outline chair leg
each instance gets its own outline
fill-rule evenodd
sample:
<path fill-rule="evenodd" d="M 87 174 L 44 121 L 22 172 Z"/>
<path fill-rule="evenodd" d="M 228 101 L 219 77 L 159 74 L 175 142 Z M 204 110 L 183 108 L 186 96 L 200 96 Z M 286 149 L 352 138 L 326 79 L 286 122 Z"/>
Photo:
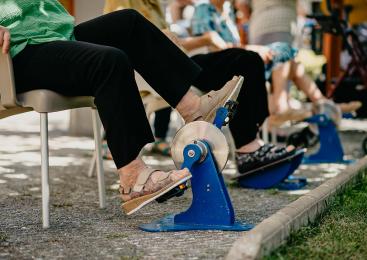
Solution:
<path fill-rule="evenodd" d="M 48 137 L 48 113 L 40 113 L 40 122 L 41 144 L 41 162 L 42 184 L 42 210 L 43 228 L 49 228 L 50 224 L 49 223 L 49 201 L 50 197 L 49 186 L 49 160 Z"/>
<path fill-rule="evenodd" d="M 96 109 L 92 109 L 93 128 L 94 134 L 95 144 L 95 148 L 97 172 L 98 183 L 99 195 L 100 208 L 105 208 L 106 206 L 105 182 L 103 165 L 102 152 L 101 146 L 102 146 L 101 142 L 100 125 L 99 120 L 98 113 Z"/>
<path fill-rule="evenodd" d="M 268 118 L 264 121 L 264 122 L 262 126 L 262 138 L 265 143 L 268 143 L 269 141 L 268 132 L 269 134 Z"/>
<path fill-rule="evenodd" d="M 97 156 L 96 149 L 93 154 L 92 160 L 91 160 L 88 172 L 88 177 L 92 178 L 94 175 L 94 173 L 96 168 Z M 101 139 L 103 139 L 104 133 L 104 129 L 102 125 L 100 128 Z"/>
<path fill-rule="evenodd" d="M 88 177 L 92 178 L 94 174 L 96 163 L 97 156 L 96 155 L 96 151 L 94 151 L 93 154 L 92 160 L 91 160 L 88 172 Z"/>

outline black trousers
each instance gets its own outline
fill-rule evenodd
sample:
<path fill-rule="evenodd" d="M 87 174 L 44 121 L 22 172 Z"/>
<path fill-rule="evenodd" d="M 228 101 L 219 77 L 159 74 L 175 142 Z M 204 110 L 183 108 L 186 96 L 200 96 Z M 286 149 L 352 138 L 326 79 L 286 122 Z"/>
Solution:
<path fill-rule="evenodd" d="M 58 41 L 37 45 L 30 45 L 13 59 L 16 88 L 18 93 L 36 89 L 49 89 L 68 96 L 85 95 L 93 96 L 106 132 L 106 138 L 117 167 L 120 168 L 135 159 L 144 145 L 154 140 L 134 78 L 134 69 L 140 73 L 151 86 L 173 107 L 180 101 L 199 74 L 201 69 L 181 51 L 153 25 L 137 12 L 133 10 L 124 10 L 105 15 L 76 26 L 74 33 L 76 41 Z"/>
<path fill-rule="evenodd" d="M 268 115 L 267 92 L 266 94 L 264 71 L 264 64 L 259 55 L 253 52 L 242 49 L 234 48 L 212 53 L 193 56 L 191 59 L 201 66 L 203 70 L 193 85 L 206 93 L 211 90 L 218 90 L 229 80 L 235 75 L 242 75 L 245 79 L 241 92 L 238 98 L 239 104 L 236 116 L 230 123 L 230 128 L 234 138 L 237 147 L 241 147 L 255 139 L 259 129 L 262 124 Z M 162 132 L 168 128 L 169 119 L 169 115 L 166 110 L 156 112 L 155 127 L 157 137 L 163 138 L 166 136 Z"/>
<path fill-rule="evenodd" d="M 170 108 L 165 108 L 160 110 L 155 113 L 154 126 L 154 136 L 159 139 L 164 139 L 167 137 L 168 129 L 169 129 L 170 117 L 172 109 Z"/>

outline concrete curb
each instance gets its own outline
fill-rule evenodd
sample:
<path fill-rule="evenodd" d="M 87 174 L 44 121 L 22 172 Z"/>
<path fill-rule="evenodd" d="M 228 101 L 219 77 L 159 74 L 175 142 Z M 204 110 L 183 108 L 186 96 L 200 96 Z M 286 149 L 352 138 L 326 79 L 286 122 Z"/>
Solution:
<path fill-rule="evenodd" d="M 239 259 L 258 259 L 272 251 L 284 243 L 285 243 L 291 232 L 297 231 L 301 227 L 313 222 L 326 208 L 330 201 L 335 195 L 349 185 L 353 183 L 363 174 L 363 170 L 367 169 L 367 155 L 354 164 L 349 166 L 336 177 L 327 181 L 307 194 L 299 198 L 260 223 L 252 230 L 248 232 L 234 243 L 227 256 L 226 259 L 230 260 Z"/>

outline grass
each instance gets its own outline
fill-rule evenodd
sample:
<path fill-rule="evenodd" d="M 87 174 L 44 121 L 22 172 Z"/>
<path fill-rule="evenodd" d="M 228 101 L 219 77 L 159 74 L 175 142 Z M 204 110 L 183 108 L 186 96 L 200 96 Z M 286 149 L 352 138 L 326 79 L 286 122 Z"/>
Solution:
<path fill-rule="evenodd" d="M 287 244 L 281 247 L 270 255 L 263 259 L 360 259 L 367 259 L 367 177 L 364 177 L 355 185 L 346 189 L 342 194 L 338 195 L 330 205 L 329 209 L 311 226 L 303 228 L 291 236 Z"/>

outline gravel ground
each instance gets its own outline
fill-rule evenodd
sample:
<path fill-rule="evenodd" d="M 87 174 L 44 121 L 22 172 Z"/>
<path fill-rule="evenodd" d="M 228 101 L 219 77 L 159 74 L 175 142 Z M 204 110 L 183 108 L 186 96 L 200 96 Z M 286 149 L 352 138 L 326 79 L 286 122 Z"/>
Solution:
<path fill-rule="evenodd" d="M 241 236 L 242 232 L 207 232 L 147 233 L 137 229 L 140 224 L 147 223 L 169 214 L 185 210 L 191 203 L 191 195 L 188 191 L 183 197 L 174 199 L 162 204 L 153 203 L 132 216 L 125 216 L 120 209 L 120 202 L 117 189 L 118 185 L 112 162 L 105 162 L 108 206 L 105 210 L 98 209 L 97 181 L 86 176 L 93 150 L 93 139 L 84 137 L 71 137 L 67 135 L 67 114 L 63 112 L 50 115 L 50 153 L 51 211 L 51 228 L 45 231 L 41 227 L 41 207 L 38 120 L 37 114 L 33 113 L 18 116 L 0 121 L 0 259 L 63 258 L 79 258 L 98 259 L 102 258 L 123 259 L 210 259 L 223 258 L 235 240 Z M 310 183 L 305 189 L 295 192 L 286 192 L 273 189 L 267 190 L 258 190 L 242 189 L 233 184 L 228 185 L 238 220 L 256 224 L 308 191 L 316 187 L 329 178 L 335 177 L 346 166 L 342 165 L 330 164 L 329 165 L 303 166 L 296 173 L 308 177 Z M 342 133 L 342 139 L 347 155 L 354 159 L 362 156 L 361 141 L 366 134 L 364 132 L 366 123 L 362 123 L 357 127 L 359 131 L 348 129 Z M 172 168 L 173 164 L 170 159 L 148 156 L 144 156 L 150 165 Z M 229 164 L 223 173 L 230 174 L 235 171 L 233 163 Z"/>

